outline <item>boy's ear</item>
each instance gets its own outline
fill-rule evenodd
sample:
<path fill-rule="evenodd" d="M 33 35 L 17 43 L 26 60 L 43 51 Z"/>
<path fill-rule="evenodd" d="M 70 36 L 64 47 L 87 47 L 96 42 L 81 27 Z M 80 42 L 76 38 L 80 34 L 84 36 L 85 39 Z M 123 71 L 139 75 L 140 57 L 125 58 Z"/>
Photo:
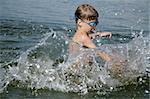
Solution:
<path fill-rule="evenodd" d="M 79 18 L 77 22 L 79 26 L 80 24 L 81 26 L 81 22 L 82 22 Z"/>
<path fill-rule="evenodd" d="M 77 25 L 77 26 L 81 28 L 82 24 L 80 23 L 83 22 L 79 19 L 78 18 Z"/>

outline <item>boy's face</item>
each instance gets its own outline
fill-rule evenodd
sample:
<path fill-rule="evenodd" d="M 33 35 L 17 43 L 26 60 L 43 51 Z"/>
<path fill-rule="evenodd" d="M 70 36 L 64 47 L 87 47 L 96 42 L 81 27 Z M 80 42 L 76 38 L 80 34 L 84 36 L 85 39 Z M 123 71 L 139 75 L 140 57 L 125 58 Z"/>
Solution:
<path fill-rule="evenodd" d="M 96 20 L 90 20 L 90 21 L 85 19 L 83 20 L 79 19 L 78 22 L 79 20 L 79 24 L 81 27 L 85 32 L 89 32 L 96 29 L 96 27 L 98 23 L 98 21 Z"/>

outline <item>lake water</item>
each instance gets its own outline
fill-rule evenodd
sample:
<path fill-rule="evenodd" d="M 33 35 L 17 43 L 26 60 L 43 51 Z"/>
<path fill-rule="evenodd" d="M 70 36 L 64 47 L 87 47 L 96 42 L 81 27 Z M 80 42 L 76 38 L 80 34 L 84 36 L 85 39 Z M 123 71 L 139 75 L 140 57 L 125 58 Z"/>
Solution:
<path fill-rule="evenodd" d="M 114 99 L 148 99 L 150 94 L 149 90 L 150 62 L 150 39 L 149 35 L 150 31 L 149 18 L 149 0 L 1 0 L 0 3 L 0 99 L 76 99 L 105 99 L 109 98 Z M 92 5 L 97 9 L 100 14 L 100 18 L 99 19 L 100 23 L 97 27 L 97 31 L 109 31 L 113 33 L 112 38 L 96 38 L 95 42 L 100 50 L 104 50 L 110 54 L 117 53 L 127 59 L 128 64 L 126 64 L 123 71 L 120 76 L 111 70 L 111 65 L 114 62 L 108 63 L 96 58 L 94 54 L 93 50 L 84 50 L 83 53 L 91 53 L 91 57 L 94 57 L 94 63 L 92 65 L 84 65 L 79 62 L 80 58 L 68 61 L 67 47 L 71 37 L 73 36 L 75 29 L 74 12 L 78 5 L 82 4 L 87 3 Z M 74 69 L 73 66 L 79 66 L 79 70 Z"/>

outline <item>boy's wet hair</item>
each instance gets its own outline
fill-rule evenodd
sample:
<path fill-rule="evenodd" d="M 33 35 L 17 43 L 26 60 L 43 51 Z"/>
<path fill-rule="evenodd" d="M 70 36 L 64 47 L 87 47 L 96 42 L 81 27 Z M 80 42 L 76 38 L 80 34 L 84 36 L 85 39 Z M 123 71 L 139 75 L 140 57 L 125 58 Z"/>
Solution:
<path fill-rule="evenodd" d="M 76 17 L 75 21 L 77 22 L 78 19 L 83 19 L 81 20 L 85 19 L 90 21 L 91 20 L 98 20 L 99 15 L 95 8 L 88 4 L 83 4 L 79 6 L 78 7 L 75 12 L 75 19 Z"/>

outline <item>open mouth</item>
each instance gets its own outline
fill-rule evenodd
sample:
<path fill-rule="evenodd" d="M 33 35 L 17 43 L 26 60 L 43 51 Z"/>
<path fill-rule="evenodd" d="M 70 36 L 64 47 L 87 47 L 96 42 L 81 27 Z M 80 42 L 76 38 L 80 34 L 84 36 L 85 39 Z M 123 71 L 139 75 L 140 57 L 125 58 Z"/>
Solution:
<path fill-rule="evenodd" d="M 91 29 L 90 32 L 91 33 L 95 33 L 98 32 L 94 29 Z"/>

